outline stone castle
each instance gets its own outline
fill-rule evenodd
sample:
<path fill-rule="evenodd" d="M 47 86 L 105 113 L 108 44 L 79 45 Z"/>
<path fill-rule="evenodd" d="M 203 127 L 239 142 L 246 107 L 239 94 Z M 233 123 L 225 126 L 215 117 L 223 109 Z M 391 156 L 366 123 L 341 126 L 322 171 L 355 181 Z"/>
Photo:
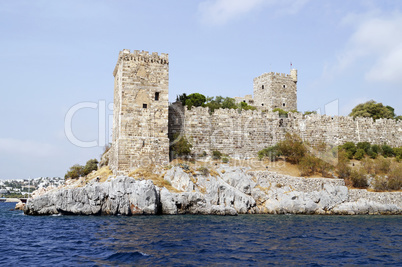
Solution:
<path fill-rule="evenodd" d="M 254 79 L 254 98 L 250 95 L 235 98 L 236 102 L 245 102 L 258 108 L 253 111 L 220 109 L 211 114 L 207 108 L 200 107 L 189 110 L 178 102 L 169 105 L 168 98 L 169 74 L 169 55 L 136 51 L 132 53 L 125 49 L 119 53 L 118 59 L 114 72 L 114 106 L 113 139 L 109 157 L 109 166 L 115 174 L 125 174 L 139 167 L 152 164 L 163 165 L 169 163 L 169 139 L 176 134 L 185 135 L 193 145 L 192 151 L 196 154 L 217 150 L 236 158 L 254 158 L 259 150 L 283 140 L 287 132 L 297 134 L 310 143 L 326 142 L 328 144 L 338 145 L 348 141 L 357 142 L 367 141 L 372 143 L 402 146 L 402 122 L 389 119 L 381 119 L 374 121 L 370 118 L 334 117 L 313 114 L 306 116 L 299 113 L 289 113 L 288 117 L 281 117 L 272 109 L 279 108 L 288 111 L 297 110 L 297 70 L 291 70 L 290 74 L 266 73 Z"/>

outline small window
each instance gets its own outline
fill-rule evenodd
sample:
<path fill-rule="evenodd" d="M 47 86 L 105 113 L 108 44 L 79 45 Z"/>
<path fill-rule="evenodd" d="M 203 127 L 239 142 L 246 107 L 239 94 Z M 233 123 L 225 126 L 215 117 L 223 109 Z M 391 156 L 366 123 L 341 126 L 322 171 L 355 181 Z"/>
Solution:
<path fill-rule="evenodd" d="M 283 88 L 286 88 L 286 85 L 283 85 Z"/>
<path fill-rule="evenodd" d="M 244 103 L 247 103 L 245 102 L 247 101 L 243 100 Z"/>
<path fill-rule="evenodd" d="M 264 85 L 262 85 L 262 89 L 264 89 Z"/>
<path fill-rule="evenodd" d="M 264 103 L 260 104 L 263 106 L 264 106 Z"/>
<path fill-rule="evenodd" d="M 147 109 L 147 104 L 143 104 L 143 108 L 146 109 Z"/>
<path fill-rule="evenodd" d="M 155 101 L 159 101 L 159 92 L 155 92 Z"/>
<path fill-rule="evenodd" d="M 283 103 L 283 107 L 285 107 L 285 103 Z"/>

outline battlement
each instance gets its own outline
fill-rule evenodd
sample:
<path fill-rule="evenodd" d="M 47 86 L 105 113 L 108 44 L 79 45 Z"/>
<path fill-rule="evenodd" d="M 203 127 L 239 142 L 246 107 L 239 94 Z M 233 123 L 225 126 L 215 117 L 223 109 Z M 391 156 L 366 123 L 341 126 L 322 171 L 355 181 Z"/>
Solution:
<path fill-rule="evenodd" d="M 264 73 L 261 75 L 255 78 L 254 77 L 254 81 L 268 77 L 287 77 L 291 78 L 292 77 L 291 74 L 282 73 L 270 72 L 268 73 Z"/>
<path fill-rule="evenodd" d="M 168 54 L 164 53 L 161 53 L 160 55 L 156 52 L 149 53 L 148 51 L 144 51 L 134 50 L 132 54 L 129 49 L 123 49 L 123 50 L 119 52 L 118 60 L 117 61 L 113 74 L 115 76 L 117 72 L 118 67 L 121 63 L 123 61 L 132 61 L 150 63 L 160 64 L 164 65 L 168 65 L 169 61 Z"/>

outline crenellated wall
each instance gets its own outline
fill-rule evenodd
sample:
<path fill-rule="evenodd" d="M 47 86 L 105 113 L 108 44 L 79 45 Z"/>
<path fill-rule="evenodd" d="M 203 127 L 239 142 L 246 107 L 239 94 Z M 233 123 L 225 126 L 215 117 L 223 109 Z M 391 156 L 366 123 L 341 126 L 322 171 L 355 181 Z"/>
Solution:
<path fill-rule="evenodd" d="M 366 118 L 334 117 L 314 114 L 307 116 L 297 113 L 289 113 L 288 118 L 279 117 L 278 113 L 255 111 L 241 111 L 230 109 L 219 109 L 210 114 L 207 108 L 200 107 L 189 109 L 181 107 L 181 103 L 174 103 L 175 107 L 171 106 L 169 110 L 169 133 L 172 137 L 176 133 L 181 132 L 186 135 L 192 144 L 194 154 L 201 154 L 204 150 L 208 153 L 214 150 L 240 158 L 255 157 L 258 151 L 266 147 L 274 145 L 279 141 L 284 139 L 287 132 L 297 134 L 310 143 L 315 144 L 322 142 L 333 145 L 338 145 L 350 141 L 357 143 L 365 141 L 375 144 L 387 144 L 394 147 L 402 146 L 402 122 L 388 119 L 380 119 L 375 121 Z"/>

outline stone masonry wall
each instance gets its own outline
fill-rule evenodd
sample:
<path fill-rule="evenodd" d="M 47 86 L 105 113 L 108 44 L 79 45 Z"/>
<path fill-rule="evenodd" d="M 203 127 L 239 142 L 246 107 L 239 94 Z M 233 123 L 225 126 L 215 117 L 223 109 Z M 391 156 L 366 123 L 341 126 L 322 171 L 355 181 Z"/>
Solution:
<path fill-rule="evenodd" d="M 287 111 L 297 110 L 297 70 L 292 70 L 290 75 L 282 73 L 266 73 L 260 76 L 255 78 L 253 82 L 254 92 L 254 105 L 258 107 L 263 110 L 265 109 L 270 111 L 276 108 L 280 108 Z"/>
<path fill-rule="evenodd" d="M 289 113 L 289 118 L 280 118 L 278 113 L 255 111 L 243 111 L 223 109 L 219 109 L 210 114 L 207 108 L 194 107 L 190 110 L 176 108 L 176 113 L 183 112 L 178 116 L 171 111 L 169 126 L 171 135 L 180 131 L 188 137 L 193 146 L 193 152 L 200 155 L 204 150 L 208 153 L 214 150 L 218 150 L 233 157 L 242 158 L 255 157 L 258 151 L 266 147 L 275 145 L 278 141 L 283 140 L 287 132 L 297 134 L 312 144 L 323 142 L 332 145 L 338 145 L 350 141 L 357 143 L 365 141 L 375 144 L 387 144 L 394 147 L 402 146 L 402 122 L 388 119 L 380 119 L 375 121 L 371 119 L 346 117 L 333 117 L 314 114 L 307 116 L 297 113 Z"/>
<path fill-rule="evenodd" d="M 118 60 L 113 74 L 115 78 L 114 93 L 114 111 L 113 134 L 113 142 L 110 157 L 110 166 L 114 174 L 126 174 L 137 167 L 153 164 L 165 164 L 169 162 L 168 115 L 168 105 L 169 62 L 167 54 L 163 54 L 134 51 L 133 53 L 125 49 L 119 53 Z"/>

